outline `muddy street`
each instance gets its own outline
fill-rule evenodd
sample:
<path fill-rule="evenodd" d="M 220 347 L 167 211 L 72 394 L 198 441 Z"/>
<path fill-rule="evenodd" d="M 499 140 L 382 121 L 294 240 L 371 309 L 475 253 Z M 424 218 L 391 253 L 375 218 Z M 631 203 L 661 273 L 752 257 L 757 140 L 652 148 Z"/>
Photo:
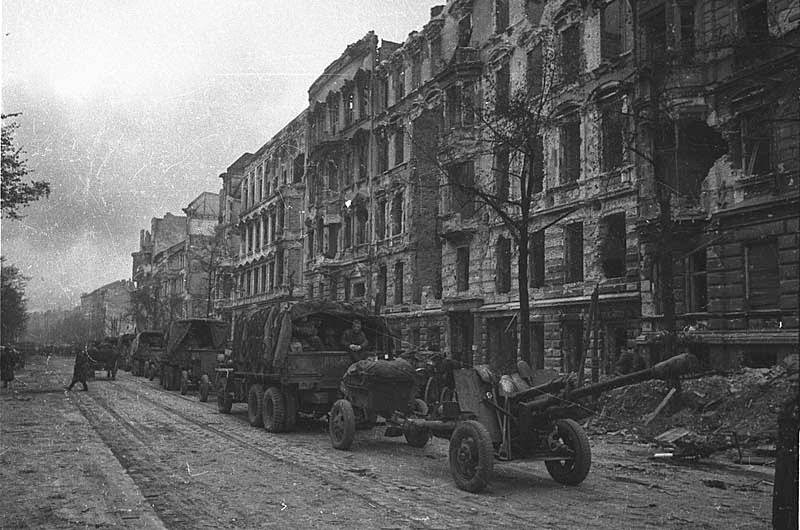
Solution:
<path fill-rule="evenodd" d="M 541 463 L 498 463 L 494 480 L 487 491 L 477 496 L 456 489 L 448 471 L 446 441 L 435 439 L 423 449 L 414 449 L 398 438 L 383 438 L 383 427 L 358 433 L 352 452 L 334 451 L 321 423 L 302 423 L 297 433 L 275 435 L 248 425 L 244 405 L 236 404 L 231 415 L 218 414 L 215 403 L 200 403 L 196 396 L 164 391 L 156 383 L 120 371 L 117 381 L 106 380 L 101 371 L 88 392 L 64 392 L 71 366 L 70 359 L 34 357 L 2 397 L 2 507 L 1 528 L 47 527 L 214 528 L 278 527 L 283 528 L 480 528 L 505 527 L 570 528 L 764 528 L 770 524 L 772 468 L 713 463 L 692 468 L 650 461 L 651 447 L 621 443 L 610 437 L 592 438 L 593 462 L 589 478 L 577 488 L 555 484 Z"/>

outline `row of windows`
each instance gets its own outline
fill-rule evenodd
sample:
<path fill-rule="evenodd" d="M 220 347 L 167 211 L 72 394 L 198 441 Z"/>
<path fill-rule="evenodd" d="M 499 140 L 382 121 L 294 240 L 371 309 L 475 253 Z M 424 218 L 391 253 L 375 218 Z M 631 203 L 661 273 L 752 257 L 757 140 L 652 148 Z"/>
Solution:
<path fill-rule="evenodd" d="M 267 199 L 277 192 L 280 185 L 292 183 L 301 183 L 304 176 L 305 155 L 301 153 L 292 160 L 288 159 L 283 161 L 277 160 L 271 167 L 268 161 L 263 162 L 247 173 L 241 184 L 241 190 L 242 204 L 244 208 L 249 208 Z M 271 173 L 269 167 L 273 168 Z"/>
<path fill-rule="evenodd" d="M 270 292 L 276 288 L 282 286 L 284 282 L 284 255 L 282 250 L 278 250 L 276 254 L 275 260 L 250 269 L 239 274 L 239 292 L 241 296 L 251 296 L 257 294 Z"/>
<path fill-rule="evenodd" d="M 268 217 L 257 217 L 257 219 L 244 225 L 241 240 L 240 254 L 258 252 L 281 237 L 284 228 L 285 218 L 285 210 L 282 204 L 276 210 L 271 212 Z"/>

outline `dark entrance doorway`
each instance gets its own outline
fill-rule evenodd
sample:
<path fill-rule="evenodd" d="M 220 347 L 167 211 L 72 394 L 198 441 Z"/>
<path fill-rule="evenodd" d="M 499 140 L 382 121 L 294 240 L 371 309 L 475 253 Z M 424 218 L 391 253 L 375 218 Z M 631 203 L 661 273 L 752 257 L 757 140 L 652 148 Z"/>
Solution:
<path fill-rule="evenodd" d="M 516 320 L 512 317 L 488 318 L 488 361 L 491 368 L 498 374 L 510 374 L 516 372 L 517 342 L 517 331 Z"/>
<path fill-rule="evenodd" d="M 458 361 L 465 366 L 472 366 L 473 326 L 473 315 L 468 311 L 459 311 L 450 313 L 450 344 L 453 359 Z"/>

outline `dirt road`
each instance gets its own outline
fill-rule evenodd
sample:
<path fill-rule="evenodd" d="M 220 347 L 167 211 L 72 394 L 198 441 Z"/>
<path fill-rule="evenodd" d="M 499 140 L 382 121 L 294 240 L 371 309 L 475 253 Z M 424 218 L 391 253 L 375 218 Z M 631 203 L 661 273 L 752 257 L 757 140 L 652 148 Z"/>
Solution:
<path fill-rule="evenodd" d="M 410 448 L 399 438 L 383 438 L 383 428 L 358 432 L 352 452 L 333 451 L 321 424 L 303 424 L 297 433 L 275 435 L 248 425 L 244 405 L 235 405 L 231 415 L 218 414 L 215 403 L 200 403 L 196 397 L 161 390 L 156 384 L 120 371 L 117 382 L 101 378 L 90 383 L 90 392 L 63 391 L 71 371 L 71 360 L 32 358 L 11 391 L 0 393 L 0 528 L 44 527 L 49 528 L 120 527 L 141 528 L 496 528 L 769 528 L 771 517 L 772 468 L 717 463 L 688 467 L 647 460 L 653 448 L 597 437 L 592 439 L 593 463 L 588 479 L 578 487 L 564 487 L 552 481 L 541 463 L 497 463 L 491 488 L 477 496 L 456 489 L 447 470 L 447 441 L 435 440 L 423 449 Z"/>

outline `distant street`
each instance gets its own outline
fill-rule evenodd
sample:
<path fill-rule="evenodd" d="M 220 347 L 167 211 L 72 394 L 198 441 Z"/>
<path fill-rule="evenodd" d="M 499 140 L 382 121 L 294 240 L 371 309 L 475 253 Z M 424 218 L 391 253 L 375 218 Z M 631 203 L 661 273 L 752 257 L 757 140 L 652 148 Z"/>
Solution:
<path fill-rule="evenodd" d="M 352 452 L 335 451 L 322 424 L 304 424 L 297 433 L 275 435 L 248 425 L 244 405 L 235 405 L 232 416 L 218 414 L 214 400 L 201 404 L 195 396 L 163 391 L 156 383 L 120 371 L 117 381 L 107 381 L 101 371 L 88 392 L 64 392 L 71 370 L 71 359 L 33 357 L 14 383 L 14 390 L 1 393 L 0 476 L 3 486 L 0 528 L 61 528 L 122 526 L 132 528 L 468 528 L 764 528 L 770 525 L 773 468 L 709 463 L 696 467 L 680 466 L 647 460 L 653 449 L 645 445 L 616 443 L 613 437 L 593 437 L 593 469 L 580 487 L 564 487 L 552 481 L 541 463 L 508 462 L 495 466 L 495 479 L 485 493 L 476 496 L 456 489 L 448 471 L 446 441 L 435 439 L 423 449 L 413 449 L 398 438 L 383 438 L 383 427 L 358 432 Z"/>

